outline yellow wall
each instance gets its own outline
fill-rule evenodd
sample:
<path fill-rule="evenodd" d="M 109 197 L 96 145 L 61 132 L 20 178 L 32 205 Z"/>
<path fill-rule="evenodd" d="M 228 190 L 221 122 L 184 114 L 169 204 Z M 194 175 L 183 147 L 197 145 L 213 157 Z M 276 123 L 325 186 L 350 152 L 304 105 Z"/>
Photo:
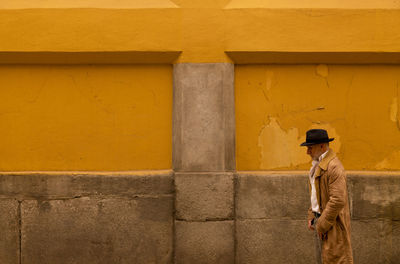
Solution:
<path fill-rule="evenodd" d="M 237 165 L 237 170 L 308 169 L 311 163 L 304 147 L 299 147 L 300 143 L 305 141 L 305 130 L 318 127 L 327 129 L 330 136 L 335 138 L 331 145 L 338 153 L 346 169 L 353 170 L 371 170 L 400 169 L 400 66 L 372 65 L 244 65 L 236 67 L 236 77 Z"/>
<path fill-rule="evenodd" d="M 0 0 L 0 20 L 4 26 L 0 27 L 0 61 L 2 52 L 88 52 L 173 51 L 182 52 L 176 63 L 198 63 L 233 62 L 224 52 L 272 52 L 398 52 L 400 43 L 400 4 L 392 0 L 341 1 L 337 0 L 318 1 L 304 0 L 299 1 L 289 0 L 130 0 L 18 0 L 12 1 Z"/>
<path fill-rule="evenodd" d="M 148 65 L 127 65 L 93 66 L 85 65 L 63 66 L 36 66 L 32 65 L 20 66 L 2 65 L 0 69 L 0 171 L 47 170 L 121 170 L 166 169 L 171 168 L 172 90 L 172 66 Z"/>

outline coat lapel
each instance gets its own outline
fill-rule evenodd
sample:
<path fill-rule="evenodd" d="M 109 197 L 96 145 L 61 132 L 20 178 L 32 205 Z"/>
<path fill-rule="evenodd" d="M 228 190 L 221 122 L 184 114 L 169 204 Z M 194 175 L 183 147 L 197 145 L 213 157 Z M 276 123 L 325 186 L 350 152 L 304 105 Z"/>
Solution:
<path fill-rule="evenodd" d="M 316 169 L 315 174 L 315 178 L 316 178 L 320 177 L 323 173 L 323 171 L 326 171 L 329 163 L 332 159 L 336 157 L 336 155 L 332 149 L 329 149 L 327 154 L 322 160 L 319 164 L 317 168 Z"/>

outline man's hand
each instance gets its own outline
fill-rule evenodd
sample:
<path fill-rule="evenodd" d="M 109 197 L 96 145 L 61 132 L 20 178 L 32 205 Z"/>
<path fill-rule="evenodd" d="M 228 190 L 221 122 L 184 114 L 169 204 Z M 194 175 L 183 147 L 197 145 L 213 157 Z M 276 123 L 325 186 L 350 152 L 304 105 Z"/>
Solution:
<path fill-rule="evenodd" d="M 312 220 L 309 220 L 308 223 L 308 229 L 312 231 L 314 230 L 314 228 L 312 224 Z"/>

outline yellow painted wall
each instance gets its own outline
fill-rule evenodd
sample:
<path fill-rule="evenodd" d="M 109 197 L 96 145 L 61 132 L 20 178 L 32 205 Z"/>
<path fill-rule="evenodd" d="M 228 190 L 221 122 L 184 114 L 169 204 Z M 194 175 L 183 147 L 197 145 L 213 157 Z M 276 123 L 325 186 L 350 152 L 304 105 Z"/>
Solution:
<path fill-rule="evenodd" d="M 376 65 L 242 65 L 235 68 L 237 143 L 237 170 L 257 170 L 308 169 L 311 161 L 306 154 L 306 148 L 298 146 L 305 140 L 305 132 L 312 128 L 327 128 L 330 137 L 336 137 L 330 146 L 336 151 L 347 170 L 400 170 L 400 66 Z"/>
<path fill-rule="evenodd" d="M 124 52 L 169 51 L 182 52 L 175 62 L 182 63 L 199 63 L 232 62 L 225 52 L 333 52 L 399 52 L 400 34 L 400 3 L 392 0 L 341 1 L 337 0 L 318 1 L 304 0 L 299 1 L 289 0 L 124 0 L 18 0 L 12 1 L 0 0 L 0 20 L 3 26 L 0 27 L 0 61 L 2 52 Z"/>
<path fill-rule="evenodd" d="M 23 66 L 1 65 L 0 70 L 0 171 L 46 170 L 122 170 L 167 169 L 171 168 L 172 93 L 172 65 L 105 65 L 41 66 L 27 65 Z"/>

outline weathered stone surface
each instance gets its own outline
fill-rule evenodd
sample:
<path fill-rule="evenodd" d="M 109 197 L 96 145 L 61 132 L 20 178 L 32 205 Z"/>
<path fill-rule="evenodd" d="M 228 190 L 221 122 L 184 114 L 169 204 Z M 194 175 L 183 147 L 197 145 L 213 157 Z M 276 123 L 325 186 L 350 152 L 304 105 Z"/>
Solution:
<path fill-rule="evenodd" d="M 353 220 L 351 223 L 352 231 L 352 245 L 354 257 L 354 263 L 378 263 L 376 264 L 391 263 L 387 261 L 391 258 L 391 244 L 390 246 L 392 240 L 391 221 L 387 220 Z"/>
<path fill-rule="evenodd" d="M 112 195 L 127 196 L 157 194 L 169 194 L 173 193 L 173 171 L 145 171 L 143 172 L 121 173 L 109 172 L 111 173 L 6 173 L 0 174 L 0 196 L 26 198 L 39 198 L 43 199 L 52 198 L 72 198 L 81 196 L 96 195 Z"/>
<path fill-rule="evenodd" d="M 235 170 L 235 127 L 234 104 L 234 68 L 233 64 L 225 63 L 183 63 L 174 65 L 174 97 L 173 120 L 173 164 L 175 171 L 231 171 Z"/>
<path fill-rule="evenodd" d="M 354 173 L 349 174 L 350 199 L 352 211 L 352 219 L 364 219 L 383 218 L 387 219 L 400 220 L 400 174 L 395 174 L 391 173 L 381 175 L 363 174 L 361 175 Z"/>
<path fill-rule="evenodd" d="M 262 264 L 266 263 L 273 264 L 290 263 L 303 264 L 315 263 L 315 253 L 313 233 L 307 229 L 307 220 L 290 220 L 286 219 L 276 220 L 271 220 L 240 220 L 236 222 L 237 243 L 236 258 L 236 263 L 241 264 Z"/>
<path fill-rule="evenodd" d="M 0 202 L 0 264 L 15 264 L 19 263 L 19 228 L 18 205 L 18 201 L 11 199 L 1 199 Z"/>
<path fill-rule="evenodd" d="M 236 188 L 236 238 L 234 234 L 233 221 L 196 221 L 234 219 L 234 173 L 192 173 L 186 172 L 176 173 L 175 183 L 176 193 L 176 220 L 184 219 L 192 222 L 176 221 L 176 232 L 173 234 L 173 198 L 174 188 L 172 171 L 160 173 L 82 173 L 42 173 L 32 174 L 28 173 L 0 174 L 0 259 L 0 263 L 19 263 L 18 201 L 14 197 L 25 199 L 22 203 L 22 263 L 172 263 L 173 239 L 175 234 L 175 263 L 233 263 L 234 249 L 234 238 L 237 242 L 236 263 L 313 263 L 315 255 L 312 234 L 306 229 L 305 216 L 309 204 L 307 175 L 303 172 L 239 172 Z M 400 263 L 400 229 L 398 195 L 399 177 L 392 173 L 374 175 L 349 172 L 348 182 L 352 212 L 352 239 L 355 263 Z M 311 243 L 312 247 L 303 247 Z M 85 198 L 72 198 L 81 196 Z"/>
<path fill-rule="evenodd" d="M 59 263 L 159 263 L 172 263 L 173 222 L 172 215 L 173 207 L 173 200 L 171 196 L 159 198 L 141 198 L 131 199 L 111 198 L 105 199 L 83 198 L 68 200 L 55 200 L 49 201 L 31 200 L 23 201 L 22 206 L 22 262 L 34 264 Z"/>
<path fill-rule="evenodd" d="M 391 255 L 391 263 L 400 263 L 400 221 L 393 221 L 392 224 L 392 235 L 391 248 L 392 246 Z"/>
<path fill-rule="evenodd" d="M 234 183 L 234 177 L 232 173 L 175 173 L 176 199 L 176 219 L 193 220 L 228 219 L 233 219 L 234 197 L 233 191 Z"/>
<path fill-rule="evenodd" d="M 197 222 L 176 221 L 176 238 L 175 263 L 178 264 L 227 264 L 234 263 L 234 225 L 233 221 Z"/>
<path fill-rule="evenodd" d="M 308 209 L 310 202 L 308 187 L 308 180 L 306 175 L 293 172 L 293 174 L 285 174 L 274 172 L 269 173 L 251 173 L 253 174 L 240 173 L 238 175 L 237 205 L 236 212 L 238 219 L 267 218 L 278 219 L 284 217 L 295 219 L 306 219 Z"/>

